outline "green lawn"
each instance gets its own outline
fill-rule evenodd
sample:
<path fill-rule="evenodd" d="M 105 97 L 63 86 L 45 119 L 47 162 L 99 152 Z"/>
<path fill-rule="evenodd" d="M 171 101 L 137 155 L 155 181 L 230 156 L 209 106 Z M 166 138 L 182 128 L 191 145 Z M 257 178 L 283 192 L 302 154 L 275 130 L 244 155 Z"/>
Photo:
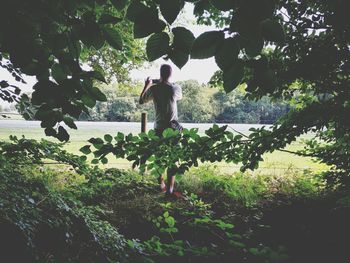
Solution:
<path fill-rule="evenodd" d="M 92 137 L 102 137 L 104 134 L 109 133 L 114 134 L 119 131 L 126 133 L 132 132 L 137 134 L 138 130 L 138 124 L 132 123 L 129 124 L 125 123 L 110 123 L 97 123 L 92 122 L 88 123 L 78 123 L 79 130 L 70 130 L 71 139 L 70 142 L 65 145 L 65 149 L 70 152 L 77 154 L 79 154 L 79 149 L 86 144 L 88 139 Z M 309 158 L 298 156 L 284 152 L 276 151 L 277 152 L 266 154 L 264 157 L 264 162 L 261 163 L 259 169 L 254 172 L 259 173 L 278 174 L 285 173 L 286 169 L 298 171 L 307 170 L 320 171 L 328 168 L 325 165 L 317 163 Z M 33 122 L 17 121 L 9 121 L 5 122 L 0 120 L 0 140 L 7 140 L 10 135 L 22 136 L 24 134 L 26 138 L 39 139 L 43 138 L 55 141 L 53 138 L 46 137 L 43 130 L 36 123 L 34 126 Z M 127 160 L 117 159 L 110 155 L 109 160 L 108 167 L 116 167 L 128 169 L 132 166 Z M 239 165 L 223 163 L 216 163 L 221 172 L 228 173 L 239 170 Z M 312 137 L 309 135 L 305 135 L 305 136 L 286 148 L 289 150 L 295 151 L 303 147 L 302 139 Z M 211 124 L 187 124 L 191 127 L 200 127 L 200 132 L 203 132 L 206 128 L 211 126 Z M 240 131 L 247 132 L 249 127 L 248 125 L 237 125 L 240 127 Z"/>

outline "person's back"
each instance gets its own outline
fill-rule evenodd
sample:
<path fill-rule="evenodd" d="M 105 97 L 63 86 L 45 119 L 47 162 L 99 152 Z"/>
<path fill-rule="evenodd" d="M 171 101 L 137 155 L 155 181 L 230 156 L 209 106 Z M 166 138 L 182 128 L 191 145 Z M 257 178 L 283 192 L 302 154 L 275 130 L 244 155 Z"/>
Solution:
<path fill-rule="evenodd" d="M 176 85 L 169 82 L 169 79 L 172 71 L 169 65 L 165 64 L 161 66 L 160 73 L 161 77 L 159 82 L 156 84 L 154 86 L 149 78 L 146 80 L 144 88 L 140 96 L 140 104 L 146 103 L 149 101 L 153 100 L 156 114 L 154 128 L 159 136 L 161 135 L 164 129 L 171 127 L 171 121 L 178 121 L 177 105 L 177 101 L 182 99 L 182 91 L 180 87 Z"/>
<path fill-rule="evenodd" d="M 181 99 L 182 95 L 181 89 L 179 86 L 169 83 L 161 82 L 149 88 L 152 94 L 155 110 L 156 115 L 155 116 L 155 121 L 154 128 L 157 130 L 163 130 L 170 127 L 170 122 L 174 120 L 178 121 L 177 105 L 177 101 Z"/>

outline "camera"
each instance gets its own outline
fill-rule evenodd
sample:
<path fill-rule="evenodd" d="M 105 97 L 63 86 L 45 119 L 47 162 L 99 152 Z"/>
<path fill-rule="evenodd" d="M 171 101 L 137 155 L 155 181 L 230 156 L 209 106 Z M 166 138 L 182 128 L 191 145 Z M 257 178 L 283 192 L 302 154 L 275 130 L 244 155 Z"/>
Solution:
<path fill-rule="evenodd" d="M 152 79 L 152 84 L 156 84 L 160 82 L 160 80 L 158 79 Z"/>

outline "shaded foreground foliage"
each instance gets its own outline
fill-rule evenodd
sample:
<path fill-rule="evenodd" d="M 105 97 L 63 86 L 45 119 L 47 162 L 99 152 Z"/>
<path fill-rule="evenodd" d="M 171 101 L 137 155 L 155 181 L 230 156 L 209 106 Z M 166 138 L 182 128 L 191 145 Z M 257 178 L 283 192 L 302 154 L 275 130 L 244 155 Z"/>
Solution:
<path fill-rule="evenodd" d="M 213 57 L 220 69 L 211 82 L 222 86 L 229 93 L 243 83 L 247 83 L 247 98 L 257 100 L 264 96 L 272 98 L 297 102 L 295 108 L 276 123 L 272 130 L 260 129 L 253 131 L 252 139 L 244 154 L 249 168 L 254 168 L 264 153 L 283 148 L 305 132 L 315 132 L 315 138 L 304 153 L 332 166 L 333 180 L 348 180 L 350 159 L 349 86 L 350 63 L 349 59 L 350 23 L 345 10 L 349 10 L 349 2 L 345 0 L 325 1 L 259 0 L 236 1 L 226 0 L 148 0 L 118 1 L 114 0 L 44 1 L 31 2 L 20 0 L 3 2 L 4 13 L 0 19 L 0 37 L 1 67 L 6 69 L 19 81 L 23 81 L 21 73 L 36 76 L 37 80 L 32 97 L 23 96 L 20 108 L 27 119 L 31 113 L 26 110 L 31 103 L 38 107 L 35 117 L 40 120 L 46 134 L 64 141 L 69 140 L 69 135 L 62 123 L 73 129 L 77 128 L 74 122 L 82 112 L 88 113 L 88 108 L 94 107 L 97 101 L 107 101 L 106 96 L 96 86 L 96 81 L 105 81 L 103 73 L 97 70 L 87 71 L 82 68 L 83 51 L 102 50 L 106 44 L 123 53 L 125 60 L 134 59 L 132 40 L 130 34 L 132 26 L 133 38 L 147 38 L 146 51 L 149 62 L 162 57 L 172 60 L 180 69 L 190 59 L 203 59 Z M 193 12 L 199 24 L 215 25 L 217 29 L 202 33 L 197 38 L 185 27 L 178 26 L 175 21 L 187 1 L 194 5 Z M 9 101 L 18 101 L 19 88 L 6 81 L 0 81 L 0 98 Z M 269 44 L 273 48 L 268 52 L 263 48 Z M 125 35 L 120 31 L 125 28 Z"/>
<path fill-rule="evenodd" d="M 13 138 L 14 142 L 1 142 L 0 173 L 0 226 L 2 233 L 0 240 L 3 260 L 7 257 L 13 261 L 40 262 L 165 262 L 212 262 L 216 259 L 226 263 L 235 260 L 242 262 L 327 262 L 332 259 L 336 261 L 347 253 L 347 244 L 341 239 L 349 235 L 349 193 L 326 190 L 323 178 L 308 174 L 300 175 L 292 173 L 279 177 L 243 174 L 219 175 L 217 170 L 206 166 L 191 170 L 179 179 L 178 188 L 185 192 L 185 199 L 176 201 L 167 199 L 159 193 L 156 182 L 148 176 L 141 176 L 134 172 L 122 172 L 116 169 L 103 170 L 89 166 L 78 156 L 74 159 L 57 145 L 47 142 L 40 143 L 32 140 Z M 41 164 L 52 158 L 66 164 L 66 160 L 75 160 L 66 165 L 49 168 Z"/>

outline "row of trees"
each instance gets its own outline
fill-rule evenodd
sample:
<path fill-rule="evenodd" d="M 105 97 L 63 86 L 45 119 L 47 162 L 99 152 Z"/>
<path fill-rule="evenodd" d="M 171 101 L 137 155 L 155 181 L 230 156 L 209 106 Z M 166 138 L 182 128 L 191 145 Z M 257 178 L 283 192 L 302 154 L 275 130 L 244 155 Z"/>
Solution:
<path fill-rule="evenodd" d="M 251 101 L 245 98 L 244 86 L 227 95 L 223 90 L 214 89 L 200 84 L 194 80 L 183 81 L 178 83 L 183 88 L 183 98 L 179 103 L 179 118 L 181 122 L 198 123 L 209 123 L 213 122 L 220 123 L 255 123 L 270 124 L 274 122 L 289 111 L 290 107 L 287 102 L 278 101 L 274 102 L 265 97 L 258 101 Z M 98 102 L 95 108 L 91 109 L 89 114 L 82 114 L 79 119 L 81 120 L 104 121 L 140 121 L 141 112 L 148 111 L 148 117 L 150 121 L 154 121 L 154 110 L 152 104 L 138 105 L 139 93 L 141 88 L 140 84 L 135 83 L 132 89 L 126 85 L 108 86 L 101 88 L 108 98 L 107 102 Z"/>

